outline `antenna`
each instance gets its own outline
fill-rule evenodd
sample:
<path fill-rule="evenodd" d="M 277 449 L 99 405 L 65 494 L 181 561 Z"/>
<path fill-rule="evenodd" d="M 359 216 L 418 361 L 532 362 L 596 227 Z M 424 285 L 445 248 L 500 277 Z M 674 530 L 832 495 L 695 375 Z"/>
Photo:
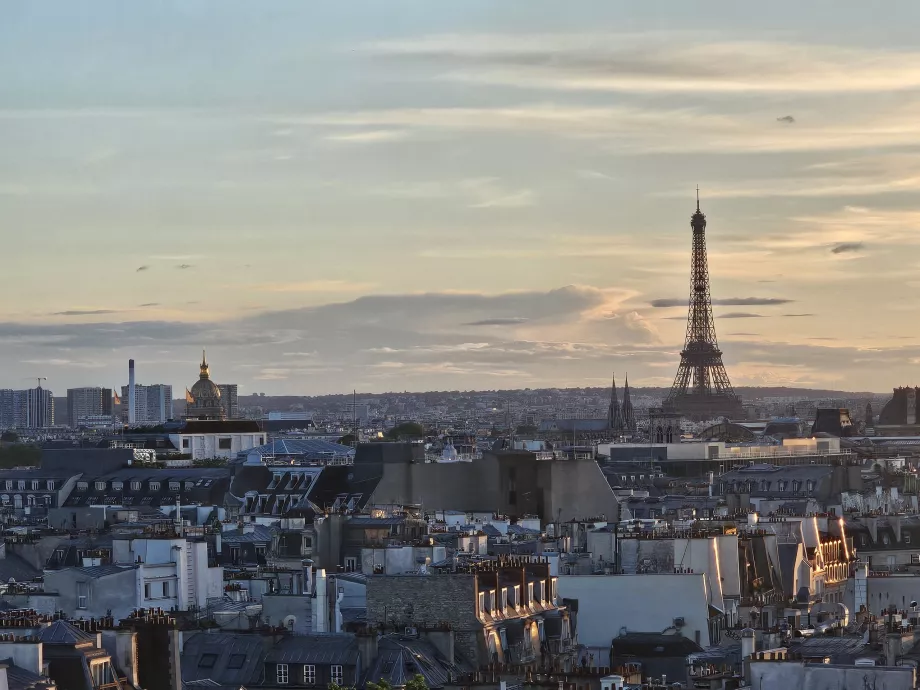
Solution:
<path fill-rule="evenodd" d="M 696 191 L 696 204 L 697 212 L 701 211 L 700 210 L 699 201 L 699 187 L 697 184 Z"/>

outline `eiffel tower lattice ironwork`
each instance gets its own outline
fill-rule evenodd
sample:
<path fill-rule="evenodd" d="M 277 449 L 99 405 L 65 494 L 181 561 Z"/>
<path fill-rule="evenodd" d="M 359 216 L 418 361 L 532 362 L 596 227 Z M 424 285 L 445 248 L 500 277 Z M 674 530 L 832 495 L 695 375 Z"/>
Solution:
<path fill-rule="evenodd" d="M 718 345 L 712 311 L 705 233 L 706 219 L 699 206 L 699 194 L 697 190 L 697 208 L 691 219 L 692 238 L 691 286 L 686 337 L 679 368 L 664 406 L 693 419 L 710 419 L 724 416 L 737 419 L 742 413 L 741 399 L 735 394 L 722 361 L 722 353 Z"/>

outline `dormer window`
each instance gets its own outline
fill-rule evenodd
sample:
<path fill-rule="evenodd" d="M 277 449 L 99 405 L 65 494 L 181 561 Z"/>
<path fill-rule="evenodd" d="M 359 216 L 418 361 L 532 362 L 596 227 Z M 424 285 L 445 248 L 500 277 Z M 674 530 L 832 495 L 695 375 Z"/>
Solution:
<path fill-rule="evenodd" d="M 95 482 L 95 489 L 99 491 L 104 491 L 106 488 L 106 482 L 104 481 L 99 481 Z"/>
<path fill-rule="evenodd" d="M 122 491 L 123 489 L 123 483 L 119 481 L 113 481 L 112 484 L 112 489 L 115 491 Z"/>
<path fill-rule="evenodd" d="M 179 491 L 180 489 L 180 482 L 176 481 L 170 481 L 169 484 L 169 490 L 172 491 Z"/>
<path fill-rule="evenodd" d="M 13 486 L 13 482 L 10 480 L 6 480 L 5 483 L 5 489 L 8 491 L 12 490 Z"/>
<path fill-rule="evenodd" d="M 160 482 L 156 481 L 150 481 L 149 484 L 149 489 L 152 491 L 159 491 L 160 489 Z"/>
<path fill-rule="evenodd" d="M 31 488 L 34 492 L 39 490 L 39 481 L 34 479 L 31 483 Z"/>
<path fill-rule="evenodd" d="M 82 481 L 81 481 L 77 483 L 77 490 L 80 491 L 86 491 L 88 488 L 88 482 Z"/>
<path fill-rule="evenodd" d="M 25 490 L 25 481 L 23 480 L 18 480 L 18 489 L 21 490 Z"/>
<path fill-rule="evenodd" d="M 195 483 L 196 482 L 190 481 L 186 481 L 185 484 L 185 489 L 186 491 L 190 491 L 194 489 Z"/>
<path fill-rule="evenodd" d="M 131 490 L 136 491 L 140 491 L 142 487 L 142 483 L 139 481 L 131 481 L 130 486 Z"/>
<path fill-rule="evenodd" d="M 46 482 L 46 486 L 47 490 L 51 490 L 53 491 L 55 489 L 55 485 L 53 480 L 49 480 Z"/>

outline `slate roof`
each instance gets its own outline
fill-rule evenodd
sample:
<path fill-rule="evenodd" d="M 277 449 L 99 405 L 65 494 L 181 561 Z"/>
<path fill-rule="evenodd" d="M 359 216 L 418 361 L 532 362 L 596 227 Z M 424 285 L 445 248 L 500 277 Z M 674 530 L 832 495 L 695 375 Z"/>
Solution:
<path fill-rule="evenodd" d="M 236 688 L 257 685 L 262 671 L 265 655 L 263 636 L 225 633 L 194 633 L 185 639 L 181 659 L 182 679 L 184 684 L 194 681 L 210 680 L 219 685 Z"/>
<path fill-rule="evenodd" d="M 406 521 L 405 517 L 392 517 L 378 518 L 358 516 L 351 518 L 346 524 L 356 527 L 385 527 L 403 525 Z"/>
<path fill-rule="evenodd" d="M 185 468 L 155 469 L 132 467 L 101 475 L 84 474 L 66 500 L 63 507 L 72 507 L 96 505 L 122 505 L 128 508 L 156 508 L 162 505 L 175 505 L 177 495 L 184 504 L 222 505 L 224 496 L 230 484 L 230 476 L 227 468 Z M 113 482 L 121 482 L 122 490 L 113 489 Z M 105 482 L 105 489 L 96 489 L 96 482 Z M 179 490 L 170 488 L 170 482 L 179 482 Z M 132 482 L 140 482 L 140 489 L 132 489 Z M 157 489 L 151 489 L 151 482 L 160 483 Z M 185 486 L 190 482 L 195 483 L 190 489 Z M 86 488 L 79 488 L 82 482 L 86 482 Z"/>
<path fill-rule="evenodd" d="M 331 634 L 315 634 L 284 638 L 269 651 L 266 656 L 266 663 L 276 663 L 326 665 L 356 665 L 359 658 L 359 651 L 354 635 L 347 633 L 333 633 Z"/>

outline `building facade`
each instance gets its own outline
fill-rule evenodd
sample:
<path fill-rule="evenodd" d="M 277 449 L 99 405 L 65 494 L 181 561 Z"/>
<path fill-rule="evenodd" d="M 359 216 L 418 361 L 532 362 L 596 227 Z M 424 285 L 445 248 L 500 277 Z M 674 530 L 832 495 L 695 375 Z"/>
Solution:
<path fill-rule="evenodd" d="M 112 390 L 108 388 L 92 387 L 67 389 L 68 411 L 68 426 L 75 428 L 85 424 L 89 418 L 95 420 L 102 416 L 112 416 Z"/>
<path fill-rule="evenodd" d="M 220 395 L 221 406 L 226 419 L 236 419 L 240 418 L 238 400 L 238 384 L 218 384 L 218 388 Z"/>
<path fill-rule="evenodd" d="M 135 423 L 142 424 L 161 424 L 173 418 L 172 386 L 167 384 L 159 384 L 147 385 L 135 384 Z M 121 386 L 122 410 L 122 420 L 127 423 L 131 417 L 129 409 L 130 402 L 128 386 Z"/>

